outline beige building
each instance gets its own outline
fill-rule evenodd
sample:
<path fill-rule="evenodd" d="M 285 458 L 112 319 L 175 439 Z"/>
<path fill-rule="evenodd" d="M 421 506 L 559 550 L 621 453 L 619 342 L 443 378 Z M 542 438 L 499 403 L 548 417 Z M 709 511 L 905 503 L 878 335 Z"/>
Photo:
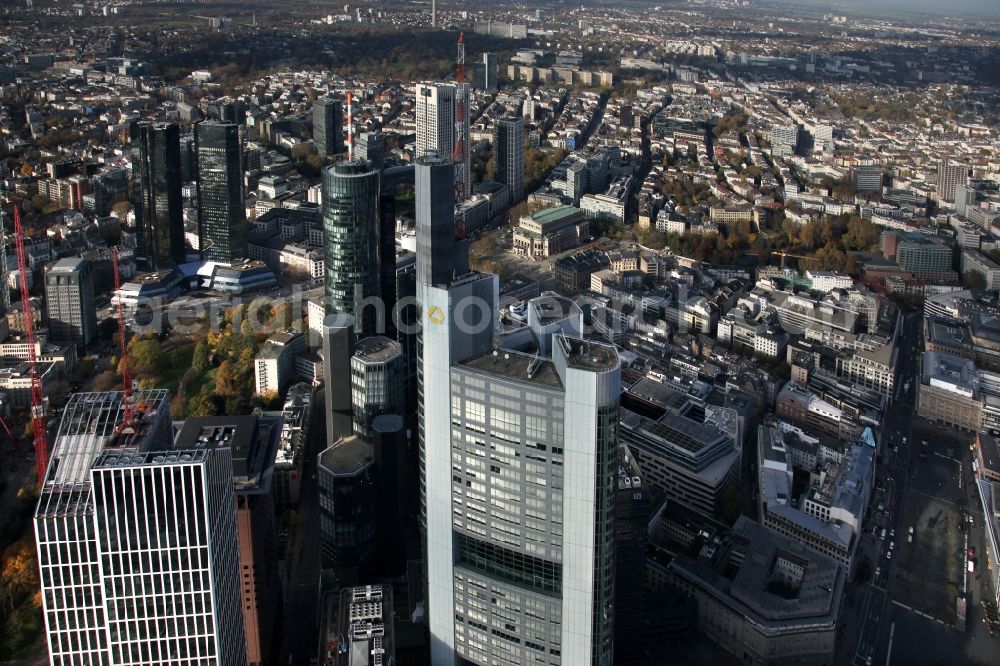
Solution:
<path fill-rule="evenodd" d="M 531 256 L 547 257 L 579 246 L 582 240 L 589 232 L 589 223 L 584 212 L 572 206 L 556 206 L 522 217 L 513 232 L 513 248 L 516 253 Z"/>
<path fill-rule="evenodd" d="M 922 359 L 921 382 L 917 389 L 917 412 L 920 417 L 964 430 L 978 431 L 982 422 L 982 401 L 979 390 L 979 377 L 975 364 L 970 360 L 939 352 L 925 352 Z"/>

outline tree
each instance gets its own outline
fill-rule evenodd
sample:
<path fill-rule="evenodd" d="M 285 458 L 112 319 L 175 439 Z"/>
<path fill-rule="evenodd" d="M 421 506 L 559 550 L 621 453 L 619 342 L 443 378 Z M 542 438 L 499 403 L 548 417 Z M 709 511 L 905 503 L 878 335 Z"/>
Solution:
<path fill-rule="evenodd" d="M 209 367 L 209 362 L 208 347 L 204 341 L 199 341 L 194 348 L 192 359 L 192 369 L 199 375 L 203 374 Z"/>
<path fill-rule="evenodd" d="M 242 377 L 238 365 L 227 359 L 217 369 L 215 377 L 216 381 L 215 390 L 216 395 L 225 398 L 235 397 L 239 394 Z"/>
<path fill-rule="evenodd" d="M 144 374 L 158 376 L 166 366 L 166 356 L 163 346 L 154 335 L 131 339 L 129 346 L 129 356 L 132 370 L 137 374 Z"/>

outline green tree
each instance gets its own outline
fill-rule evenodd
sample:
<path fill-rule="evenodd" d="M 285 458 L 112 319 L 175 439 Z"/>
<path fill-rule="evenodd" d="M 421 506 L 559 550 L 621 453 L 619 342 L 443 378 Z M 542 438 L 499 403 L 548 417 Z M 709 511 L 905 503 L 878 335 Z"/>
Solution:
<path fill-rule="evenodd" d="M 192 369 L 199 375 L 203 374 L 209 367 L 209 360 L 208 347 L 204 341 L 199 341 L 195 346 L 192 359 Z"/>

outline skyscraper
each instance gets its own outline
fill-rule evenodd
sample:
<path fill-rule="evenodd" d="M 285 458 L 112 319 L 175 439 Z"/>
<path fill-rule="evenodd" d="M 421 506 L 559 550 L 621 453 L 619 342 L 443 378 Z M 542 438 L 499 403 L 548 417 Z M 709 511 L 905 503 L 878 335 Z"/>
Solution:
<path fill-rule="evenodd" d="M 524 126 L 522 117 L 505 117 L 497 120 L 494 126 L 493 146 L 495 163 L 494 176 L 497 181 L 503 184 L 508 188 L 509 200 L 512 206 L 520 202 L 524 197 Z"/>
<path fill-rule="evenodd" d="M 380 267 L 379 229 L 381 224 L 380 211 L 380 174 L 365 161 L 343 161 L 323 169 L 322 203 L 324 235 L 326 308 L 328 313 L 339 312 L 353 315 L 358 318 L 356 331 L 361 337 L 377 332 L 377 313 L 375 306 L 366 307 L 363 313 L 355 311 L 363 299 L 379 297 Z"/>
<path fill-rule="evenodd" d="M 370 439 L 372 424 L 377 416 L 383 414 L 403 414 L 405 408 L 406 364 L 400 343 L 383 336 L 374 336 L 358 341 L 351 362 L 351 373 L 352 403 L 354 415 L 354 432 Z"/>
<path fill-rule="evenodd" d="M 94 302 L 94 281 L 92 265 L 85 258 L 63 258 L 46 268 L 44 279 L 50 341 L 73 344 L 83 349 L 91 342 L 97 330 L 96 309 Z"/>
<path fill-rule="evenodd" d="M 42 586 L 42 599 L 51 665 L 82 663 L 113 665 L 246 664 L 246 650 L 239 587 L 239 570 L 230 448 L 209 441 L 191 449 L 174 449 L 167 391 L 149 390 L 134 395 L 136 410 L 131 427 L 125 429 L 122 393 L 72 394 L 64 410 L 34 519 Z"/>
<path fill-rule="evenodd" d="M 416 85 L 416 157 L 435 155 L 463 165 L 463 186 L 466 193 L 471 192 L 470 151 L 470 142 L 465 140 L 463 154 L 455 156 L 454 152 L 457 122 L 464 123 L 464 136 L 469 137 L 469 109 L 471 98 L 468 84 L 444 83 L 422 83 Z M 464 118 L 458 118 L 459 100 L 464 100 Z"/>
<path fill-rule="evenodd" d="M 247 258 L 247 231 L 241 162 L 241 143 L 238 126 L 214 121 L 203 121 L 195 127 L 195 137 L 198 166 L 198 213 L 200 242 L 202 254 L 205 259 L 227 263 L 236 262 Z"/>
<path fill-rule="evenodd" d="M 182 165 L 179 127 L 172 123 L 144 123 L 137 124 L 134 139 L 134 168 L 139 180 L 139 196 L 136 208 L 136 221 L 137 243 L 136 260 L 139 267 L 148 271 L 165 270 L 184 262 L 186 253 L 184 241 L 182 187 Z"/>
<path fill-rule="evenodd" d="M 968 181 L 968 174 L 969 168 L 967 164 L 960 163 L 950 160 L 943 160 L 938 164 L 937 181 L 937 190 L 939 199 L 946 202 L 954 202 L 955 198 L 955 190 L 958 185 L 966 185 Z"/>
<path fill-rule="evenodd" d="M 488 52 L 483 54 L 483 59 L 482 66 L 483 72 L 482 77 L 483 89 L 488 92 L 496 92 L 498 87 L 499 57 L 497 53 L 492 53 Z"/>
<path fill-rule="evenodd" d="M 318 154 L 322 156 L 328 156 L 344 152 L 343 133 L 343 127 L 344 123 L 342 101 L 329 98 L 323 98 L 315 101 L 312 108 L 313 138 Z"/>
<path fill-rule="evenodd" d="M 384 166 L 385 158 L 385 140 L 383 134 L 379 132 L 364 132 L 357 135 L 357 144 L 355 150 L 356 156 L 360 159 L 369 161 L 374 169 L 380 169 Z"/>
<path fill-rule="evenodd" d="M 494 348 L 498 295 L 497 277 L 468 271 L 463 247 L 449 235 L 451 208 L 435 198 L 436 180 L 447 176 L 433 160 L 417 162 L 418 299 L 423 309 L 419 359 L 421 504 L 427 567 L 427 607 L 430 627 L 432 664 L 456 664 L 460 658 L 472 663 L 610 664 L 612 655 L 614 573 L 613 528 L 620 364 L 614 347 L 576 339 L 583 313 L 569 302 L 554 309 L 534 327 L 540 350 L 551 350 L 551 357 Z"/>

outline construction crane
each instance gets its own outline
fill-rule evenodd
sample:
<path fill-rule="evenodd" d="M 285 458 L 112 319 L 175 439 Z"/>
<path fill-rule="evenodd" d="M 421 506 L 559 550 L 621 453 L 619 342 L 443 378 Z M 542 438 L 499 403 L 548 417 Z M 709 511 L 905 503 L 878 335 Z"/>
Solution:
<path fill-rule="evenodd" d="M 121 430 L 131 428 L 134 416 L 134 410 L 132 402 L 132 380 L 127 348 L 125 317 L 121 294 L 121 287 L 118 248 L 112 247 L 112 261 L 115 291 L 116 295 L 120 353 L 121 357 L 121 368 L 124 391 L 123 399 L 124 411 L 124 418 L 122 423 Z"/>
<path fill-rule="evenodd" d="M 28 284 L 28 264 L 24 244 L 24 234 L 18 205 L 15 202 L 13 214 L 15 243 L 18 265 L 18 275 L 23 314 L 24 327 L 28 350 L 28 364 L 31 387 L 31 406 L 30 410 L 37 477 L 39 489 L 43 483 L 48 468 L 49 456 L 46 428 L 46 404 L 37 365 L 36 344 L 33 317 Z"/>
<path fill-rule="evenodd" d="M 455 165 L 455 196 L 457 203 L 466 200 L 465 181 L 466 174 L 465 155 L 467 138 L 467 97 L 468 89 L 465 76 L 465 55 L 464 32 L 460 32 L 457 44 L 456 79 L 456 98 L 455 125 L 453 149 L 453 161 Z"/>
<path fill-rule="evenodd" d="M 467 119 L 468 87 L 465 82 L 465 56 L 464 33 L 460 31 L 457 45 L 454 134 L 453 147 L 454 181 L 455 199 L 457 204 L 465 201 L 467 194 L 465 188 L 466 169 L 465 156 L 468 126 Z M 456 236 L 460 239 L 466 238 L 466 228 L 464 216 L 456 222 Z"/>

